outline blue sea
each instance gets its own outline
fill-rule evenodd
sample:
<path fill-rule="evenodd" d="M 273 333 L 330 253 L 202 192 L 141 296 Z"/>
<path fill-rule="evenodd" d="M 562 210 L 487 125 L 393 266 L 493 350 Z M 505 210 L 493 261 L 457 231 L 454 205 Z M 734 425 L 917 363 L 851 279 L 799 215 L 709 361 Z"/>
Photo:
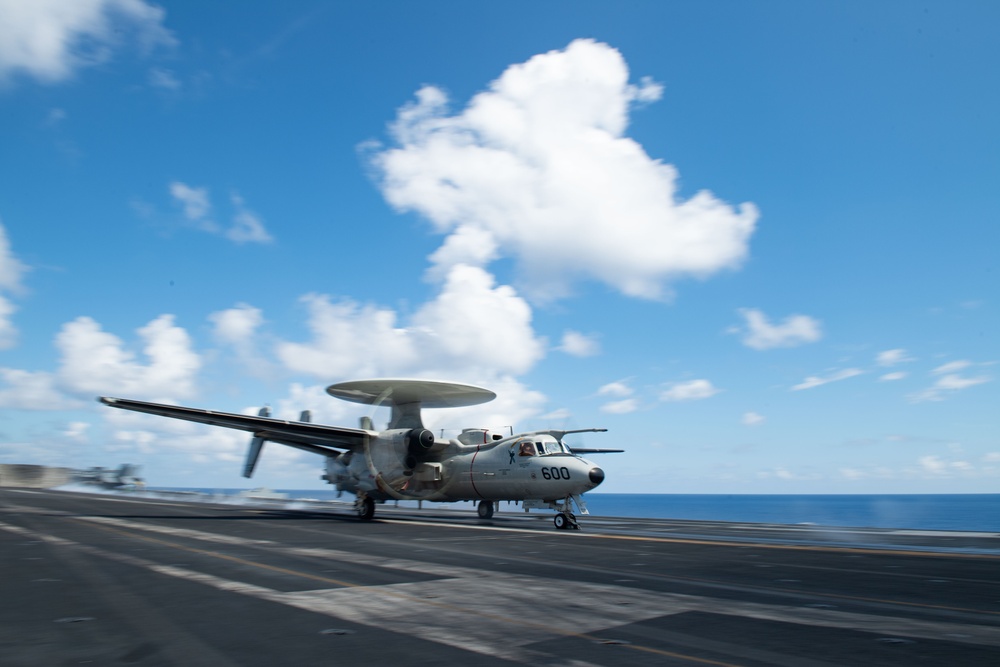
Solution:
<path fill-rule="evenodd" d="M 591 515 L 600 517 L 654 518 L 831 526 L 991 532 L 1000 532 L 1000 494 L 858 495 L 721 495 L 699 494 L 616 494 L 592 493 L 585 496 Z M 291 499 L 333 500 L 337 492 L 329 490 L 281 490 Z M 228 489 L 189 489 L 207 493 L 233 495 L 240 491 Z M 445 507 L 474 509 L 473 503 L 454 503 Z M 501 503 L 500 511 L 514 510 L 515 506 Z M 354 499 L 348 493 L 341 500 Z"/>

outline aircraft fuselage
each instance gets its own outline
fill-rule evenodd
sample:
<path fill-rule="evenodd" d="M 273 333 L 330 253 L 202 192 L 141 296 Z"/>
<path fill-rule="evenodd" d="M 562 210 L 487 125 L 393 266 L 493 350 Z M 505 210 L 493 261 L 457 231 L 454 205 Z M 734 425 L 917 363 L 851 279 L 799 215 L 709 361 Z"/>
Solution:
<path fill-rule="evenodd" d="M 364 453 L 354 452 L 328 459 L 326 479 L 340 490 L 354 493 L 363 492 L 377 499 L 397 499 L 443 501 L 483 500 L 494 501 L 513 501 L 536 500 L 548 503 L 583 494 L 599 485 L 604 479 L 604 472 L 593 463 L 571 452 L 551 435 L 521 434 L 503 439 L 473 444 L 469 441 L 481 433 L 488 439 L 485 431 L 475 431 L 471 436 L 438 443 L 437 449 L 412 468 L 407 468 L 402 451 L 390 466 L 383 460 L 373 465 L 371 452 L 392 452 L 391 435 L 372 438 Z"/>

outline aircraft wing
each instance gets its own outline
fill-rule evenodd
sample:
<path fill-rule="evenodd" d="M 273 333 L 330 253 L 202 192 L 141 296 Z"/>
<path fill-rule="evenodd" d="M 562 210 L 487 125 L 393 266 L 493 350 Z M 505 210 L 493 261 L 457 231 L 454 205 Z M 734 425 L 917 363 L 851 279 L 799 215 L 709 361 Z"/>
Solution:
<path fill-rule="evenodd" d="M 366 430 L 301 422 L 280 420 L 267 417 L 245 415 L 111 397 L 100 397 L 99 402 L 112 407 L 251 432 L 257 438 L 325 455 L 331 454 L 331 449 L 359 449 L 372 433 Z"/>
<path fill-rule="evenodd" d="M 586 454 L 609 453 L 622 453 L 626 450 L 620 449 L 594 448 L 586 448 L 568 447 L 573 454 Z"/>

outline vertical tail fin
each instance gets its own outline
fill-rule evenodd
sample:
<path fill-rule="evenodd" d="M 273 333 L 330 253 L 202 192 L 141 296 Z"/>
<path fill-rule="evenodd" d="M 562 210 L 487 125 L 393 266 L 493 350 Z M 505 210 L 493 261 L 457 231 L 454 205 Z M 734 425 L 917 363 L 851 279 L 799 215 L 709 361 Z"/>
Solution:
<path fill-rule="evenodd" d="M 256 436 L 251 439 L 243 472 L 243 476 L 247 478 L 252 477 L 255 468 L 259 457 L 266 441 L 262 438 Z M 270 417 L 270 408 L 264 407 L 259 410 L 258 416 L 265 417 Z"/>

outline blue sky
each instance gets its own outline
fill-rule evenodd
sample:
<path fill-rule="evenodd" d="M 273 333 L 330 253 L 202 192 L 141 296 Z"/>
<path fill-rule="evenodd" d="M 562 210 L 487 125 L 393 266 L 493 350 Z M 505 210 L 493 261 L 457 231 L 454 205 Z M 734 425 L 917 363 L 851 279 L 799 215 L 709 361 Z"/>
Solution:
<path fill-rule="evenodd" d="M 629 450 L 603 459 L 607 492 L 757 493 L 1000 492 L 1000 416 L 997 386 L 1000 123 L 996 3 L 600 2 L 150 3 L 139 0 L 0 2 L 0 462 L 85 466 L 138 462 L 152 485 L 319 489 L 320 458 L 271 444 L 253 481 L 239 477 L 245 435 L 103 408 L 93 397 L 113 395 L 246 413 L 266 404 L 289 419 L 309 407 L 317 421 L 353 425 L 366 411 L 322 394 L 328 383 L 371 377 L 431 377 L 488 386 L 500 396 L 487 406 L 426 414 L 434 428 L 609 428 L 582 443 Z"/>

